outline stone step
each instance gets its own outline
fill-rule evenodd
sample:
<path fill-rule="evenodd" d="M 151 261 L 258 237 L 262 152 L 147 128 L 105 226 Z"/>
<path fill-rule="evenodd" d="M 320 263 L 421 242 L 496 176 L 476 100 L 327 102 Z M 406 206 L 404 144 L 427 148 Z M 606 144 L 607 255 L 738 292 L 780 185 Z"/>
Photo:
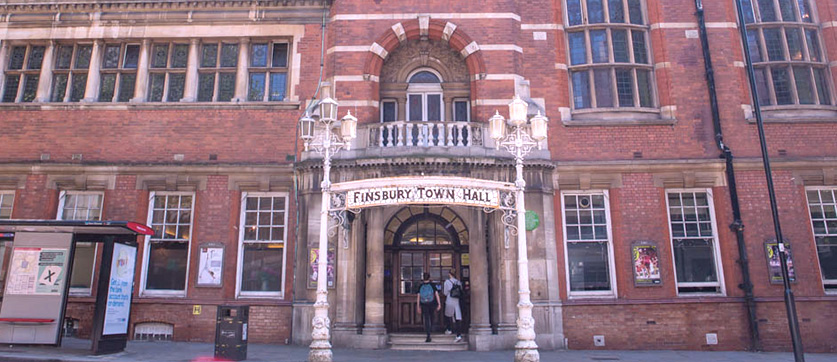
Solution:
<path fill-rule="evenodd" d="M 425 342 L 426 335 L 422 333 L 398 333 L 394 334 L 390 334 L 388 343 L 393 350 L 413 350 L 436 351 L 467 351 L 469 346 L 465 335 L 460 342 L 455 342 L 455 335 L 435 334 L 431 335 L 432 342 Z"/>

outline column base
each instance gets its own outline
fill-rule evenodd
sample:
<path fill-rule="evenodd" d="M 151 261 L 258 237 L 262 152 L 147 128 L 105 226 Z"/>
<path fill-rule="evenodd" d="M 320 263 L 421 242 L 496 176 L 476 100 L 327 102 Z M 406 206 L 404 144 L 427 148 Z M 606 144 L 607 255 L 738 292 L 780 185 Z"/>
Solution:
<path fill-rule="evenodd" d="M 538 349 L 520 348 L 515 349 L 515 357 L 514 362 L 538 362 L 540 361 Z"/>
<path fill-rule="evenodd" d="M 363 349 L 383 349 L 387 347 L 388 338 L 385 324 L 365 324 L 363 327 L 362 334 L 357 336 L 356 342 L 353 347 Z"/>
<path fill-rule="evenodd" d="M 309 352 L 309 356 L 308 361 L 311 362 L 332 362 L 333 356 L 331 349 L 316 349 L 312 348 Z"/>

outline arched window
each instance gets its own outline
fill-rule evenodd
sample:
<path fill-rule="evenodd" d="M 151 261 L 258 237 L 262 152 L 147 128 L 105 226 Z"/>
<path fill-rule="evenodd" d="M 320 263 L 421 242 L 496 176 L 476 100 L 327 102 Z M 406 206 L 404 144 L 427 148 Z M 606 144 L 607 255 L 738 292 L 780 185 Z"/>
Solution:
<path fill-rule="evenodd" d="M 441 85 L 441 77 L 428 70 L 419 70 L 409 77 L 409 83 L 407 93 L 407 109 L 408 121 L 444 121 L 444 114 L 442 97 L 443 93 Z"/>
<path fill-rule="evenodd" d="M 415 205 L 401 209 L 388 223 L 385 230 L 385 244 L 389 246 L 424 246 L 443 245 L 464 246 L 469 244 L 469 234 L 463 219 L 448 207 L 428 206 Z"/>

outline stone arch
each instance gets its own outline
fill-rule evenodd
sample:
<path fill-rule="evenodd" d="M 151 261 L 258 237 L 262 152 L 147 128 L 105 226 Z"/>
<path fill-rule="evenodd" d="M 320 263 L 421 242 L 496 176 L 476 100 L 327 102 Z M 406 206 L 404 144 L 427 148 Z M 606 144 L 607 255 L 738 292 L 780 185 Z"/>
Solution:
<path fill-rule="evenodd" d="M 365 76 L 379 77 L 385 61 L 389 55 L 404 43 L 411 40 L 418 40 L 423 38 L 448 44 L 451 49 L 459 53 L 464 60 L 467 67 L 467 72 L 471 79 L 478 79 L 486 73 L 484 60 L 478 44 L 468 35 L 453 23 L 425 17 L 420 17 L 416 19 L 397 23 L 389 30 L 384 32 L 371 46 L 365 60 L 364 69 Z"/>
<path fill-rule="evenodd" d="M 436 205 L 432 206 L 424 205 L 412 205 L 400 209 L 391 216 L 386 224 L 384 242 L 386 246 L 392 246 L 394 239 L 402 230 L 404 226 L 408 226 L 419 220 L 424 218 L 442 222 L 445 230 L 456 239 L 456 243 L 460 245 L 468 245 L 470 237 L 467 224 L 463 218 L 453 209 L 443 205 Z"/>

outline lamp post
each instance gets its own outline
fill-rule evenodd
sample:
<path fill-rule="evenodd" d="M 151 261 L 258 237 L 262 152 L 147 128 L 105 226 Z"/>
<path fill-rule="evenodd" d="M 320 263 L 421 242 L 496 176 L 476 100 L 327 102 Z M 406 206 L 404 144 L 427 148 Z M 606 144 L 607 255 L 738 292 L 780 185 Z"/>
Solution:
<path fill-rule="evenodd" d="M 539 142 L 546 138 L 548 119 L 539 113 L 530 120 L 530 130 L 526 131 L 528 104 L 517 96 L 510 104 L 510 117 L 508 121 L 497 112 L 489 120 L 489 124 L 491 137 L 495 140 L 497 149 L 502 147 L 513 155 L 515 159 L 516 174 L 515 185 L 516 189 L 515 200 L 517 227 L 517 234 L 519 294 L 517 328 L 517 341 L 515 345 L 515 362 L 534 362 L 539 361 L 538 347 L 535 341 L 536 334 L 534 327 L 535 322 L 532 316 L 533 305 L 530 298 L 526 230 L 525 225 L 525 208 L 524 201 L 525 181 L 523 177 L 523 160 L 534 148 L 539 146 Z M 511 127 L 511 132 L 506 134 L 507 126 Z"/>
<path fill-rule="evenodd" d="M 330 169 L 332 156 L 343 148 L 350 149 L 350 143 L 356 136 L 357 119 L 349 113 L 338 122 L 336 119 L 338 103 L 329 97 L 319 103 L 320 114 L 319 123 L 322 132 L 315 132 L 318 123 L 306 113 L 300 121 L 300 132 L 306 151 L 311 147 L 323 156 L 323 179 L 321 183 L 322 194 L 320 216 L 320 224 L 317 265 L 317 293 L 312 322 L 312 341 L 309 352 L 309 362 L 332 362 L 332 356 L 330 337 L 330 320 L 328 316 L 327 262 L 328 258 L 328 241 L 327 230 L 330 196 Z"/>

